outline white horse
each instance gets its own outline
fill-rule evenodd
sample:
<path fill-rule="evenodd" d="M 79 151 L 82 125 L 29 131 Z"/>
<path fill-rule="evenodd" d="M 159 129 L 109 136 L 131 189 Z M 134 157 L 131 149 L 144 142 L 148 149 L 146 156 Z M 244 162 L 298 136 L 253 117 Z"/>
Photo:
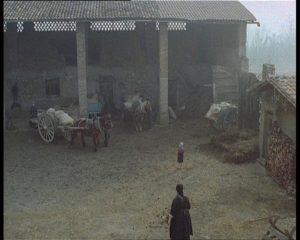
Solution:
<path fill-rule="evenodd" d="M 146 115 L 151 113 L 152 112 L 151 103 L 149 99 L 145 100 L 137 94 L 135 96 L 129 97 L 127 101 L 123 103 L 123 105 L 124 115 L 126 112 L 129 113 L 132 117 L 134 121 L 135 125 L 136 132 L 137 131 L 142 131 L 142 124 L 144 120 Z"/>

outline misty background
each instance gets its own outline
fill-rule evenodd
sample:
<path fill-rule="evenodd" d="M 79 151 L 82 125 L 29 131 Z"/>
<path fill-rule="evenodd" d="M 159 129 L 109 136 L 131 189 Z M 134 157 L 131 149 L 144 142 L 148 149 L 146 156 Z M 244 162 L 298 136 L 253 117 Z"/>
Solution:
<path fill-rule="evenodd" d="M 248 24 L 247 31 L 247 55 L 249 59 L 249 71 L 255 73 L 260 74 L 262 71 L 262 64 L 265 63 L 275 64 L 276 74 L 285 74 L 290 75 L 295 74 L 296 70 L 296 1 L 240 1 L 256 18 L 259 23 L 260 21 L 260 27 L 254 24 Z"/>
<path fill-rule="evenodd" d="M 282 1 L 266 0 L 262 1 L 256 0 L 239 0 L 256 18 L 260 25 L 258 28 L 256 24 L 248 24 L 247 29 L 247 55 L 249 59 L 249 71 L 258 74 L 262 74 L 262 64 L 266 63 L 275 64 L 276 74 L 296 75 L 296 0 L 280 0 Z M 195 0 L 198 1 L 229 1 L 227 0 Z M 175 1 L 194 1 L 192 0 L 172 0 Z M 144 1 L 142 0 L 134 0 L 137 1 Z M 155 0 L 158 1 L 165 1 L 163 0 Z"/>

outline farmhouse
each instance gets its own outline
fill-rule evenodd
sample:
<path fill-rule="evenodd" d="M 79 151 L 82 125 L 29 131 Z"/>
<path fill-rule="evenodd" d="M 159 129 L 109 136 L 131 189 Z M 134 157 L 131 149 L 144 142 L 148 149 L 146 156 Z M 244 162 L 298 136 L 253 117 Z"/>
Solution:
<path fill-rule="evenodd" d="M 12 103 L 11 88 L 17 83 L 19 90 L 19 100 L 23 110 L 29 109 L 33 101 L 41 108 L 47 108 L 56 105 L 78 104 L 78 116 L 85 116 L 87 112 L 88 97 L 96 94 L 101 95 L 112 110 L 118 110 L 123 99 L 136 90 L 151 98 L 157 111 L 157 118 L 161 124 L 169 122 L 168 106 L 172 106 L 175 110 L 185 105 L 190 106 L 193 101 L 201 104 L 198 112 L 205 113 L 213 101 L 231 100 L 238 103 L 240 74 L 248 72 L 248 60 L 246 56 L 246 24 L 257 23 L 255 18 L 239 1 L 161 1 L 4 1 L 4 82 L 5 108 L 9 109 Z"/>

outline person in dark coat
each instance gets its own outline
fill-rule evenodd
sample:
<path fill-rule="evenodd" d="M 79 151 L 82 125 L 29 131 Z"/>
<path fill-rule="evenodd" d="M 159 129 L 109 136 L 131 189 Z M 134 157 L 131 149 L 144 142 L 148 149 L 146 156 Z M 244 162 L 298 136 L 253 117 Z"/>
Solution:
<path fill-rule="evenodd" d="M 183 193 L 183 185 L 181 184 L 177 184 L 176 188 L 177 194 L 172 203 L 171 210 L 169 216 L 170 232 L 169 230 L 171 240 L 190 240 L 190 235 L 193 235 L 192 224 L 190 215 L 189 210 L 191 208 L 190 203 L 188 197 L 184 196 Z"/>
<path fill-rule="evenodd" d="M 12 110 L 17 107 L 21 110 L 21 106 L 19 102 L 18 104 L 19 92 L 18 84 L 16 82 L 12 87 L 11 89 L 11 93 L 13 98 L 13 102 L 11 106 L 11 110 Z"/>
<path fill-rule="evenodd" d="M 13 98 L 13 102 L 18 102 L 19 91 L 18 84 L 16 83 L 12 86 L 11 91 Z"/>

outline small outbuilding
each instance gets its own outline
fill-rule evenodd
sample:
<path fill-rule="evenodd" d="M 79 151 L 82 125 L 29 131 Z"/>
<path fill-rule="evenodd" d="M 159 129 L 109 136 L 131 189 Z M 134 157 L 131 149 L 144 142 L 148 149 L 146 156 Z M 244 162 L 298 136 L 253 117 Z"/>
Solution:
<path fill-rule="evenodd" d="M 295 183 L 296 165 L 296 77 L 284 77 L 274 76 L 268 78 L 249 90 L 251 92 L 259 93 L 260 99 L 260 110 L 259 133 L 260 160 L 270 172 L 272 176 L 279 184 L 288 189 L 293 188 Z"/>

